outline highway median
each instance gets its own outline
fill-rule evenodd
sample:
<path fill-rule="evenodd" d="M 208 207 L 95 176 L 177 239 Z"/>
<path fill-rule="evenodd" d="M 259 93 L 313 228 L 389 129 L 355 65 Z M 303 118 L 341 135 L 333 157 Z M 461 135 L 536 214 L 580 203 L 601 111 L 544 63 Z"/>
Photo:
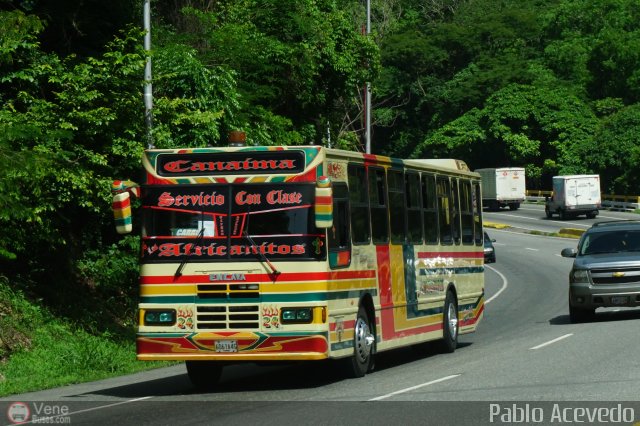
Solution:
<path fill-rule="evenodd" d="M 501 229 L 510 229 L 523 231 L 523 232 L 535 235 L 543 235 L 560 237 L 569 238 L 580 238 L 584 231 L 585 230 L 573 228 L 562 228 L 556 233 L 551 233 L 539 231 L 526 230 L 517 228 L 506 224 L 484 221 L 482 225 L 486 228 Z"/>
<path fill-rule="evenodd" d="M 501 229 L 510 228 L 511 226 L 509 225 L 491 222 L 485 221 L 484 220 L 483 225 L 484 227 L 497 229 Z"/>
<path fill-rule="evenodd" d="M 558 233 L 559 236 L 575 238 L 580 238 L 585 231 L 585 230 L 581 229 L 571 228 L 561 228 Z"/>

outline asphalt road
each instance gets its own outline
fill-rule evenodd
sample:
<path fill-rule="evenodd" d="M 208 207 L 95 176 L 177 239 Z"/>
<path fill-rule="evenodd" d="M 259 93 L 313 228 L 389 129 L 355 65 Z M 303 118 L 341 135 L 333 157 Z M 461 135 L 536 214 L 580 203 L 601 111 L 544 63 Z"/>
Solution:
<path fill-rule="evenodd" d="M 483 211 L 483 219 L 488 222 L 494 222 L 508 225 L 524 229 L 552 233 L 557 232 L 562 228 L 586 229 L 596 222 L 613 220 L 636 219 L 640 220 L 640 215 L 632 213 L 617 211 L 601 210 L 596 218 L 592 219 L 588 219 L 583 215 L 565 220 L 560 220 L 558 216 L 554 215 L 551 219 L 546 218 L 543 204 L 528 204 L 522 204 L 518 210 L 512 211 L 507 209 L 503 209 L 499 211 Z"/>
<path fill-rule="evenodd" d="M 640 310 L 603 309 L 592 323 L 570 324 L 568 316 L 567 281 L 571 260 L 560 257 L 561 248 L 576 246 L 576 240 L 493 229 L 489 233 L 496 241 L 497 263 L 488 265 L 485 272 L 487 301 L 484 318 L 475 334 L 460 337 L 459 349 L 452 354 L 418 351 L 410 348 L 378 354 L 376 372 L 359 379 L 344 379 L 331 362 L 265 367 L 238 365 L 225 370 L 218 391 L 205 394 L 197 393 L 190 384 L 183 365 L 107 380 L 3 398 L 0 402 L 0 412 L 12 409 L 10 404 L 20 401 L 28 405 L 32 413 L 59 410 L 50 423 L 83 424 L 225 424 L 368 424 L 473 424 L 518 423 L 555 424 L 553 415 L 566 416 L 565 420 L 600 420 L 582 424 L 616 423 L 604 415 L 618 415 L 625 425 L 640 421 L 640 340 L 638 336 Z M 564 222 L 547 220 L 539 206 L 525 206 L 516 212 L 487 213 L 486 220 L 537 230 L 566 227 Z M 572 221 L 571 227 L 590 225 L 591 219 Z M 600 221 L 614 212 L 601 212 Z"/>

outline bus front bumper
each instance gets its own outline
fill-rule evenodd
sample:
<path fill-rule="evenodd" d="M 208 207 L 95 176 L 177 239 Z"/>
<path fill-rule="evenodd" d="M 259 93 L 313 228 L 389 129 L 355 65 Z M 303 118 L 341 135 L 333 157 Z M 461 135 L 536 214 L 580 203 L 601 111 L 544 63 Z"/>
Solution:
<path fill-rule="evenodd" d="M 322 332 L 312 333 L 308 332 L 288 333 L 234 332 L 193 332 L 191 333 L 139 333 L 136 340 L 137 346 L 137 359 L 142 360 L 208 360 L 231 361 L 283 361 L 306 360 L 319 360 L 328 358 L 329 347 L 327 333 Z"/>

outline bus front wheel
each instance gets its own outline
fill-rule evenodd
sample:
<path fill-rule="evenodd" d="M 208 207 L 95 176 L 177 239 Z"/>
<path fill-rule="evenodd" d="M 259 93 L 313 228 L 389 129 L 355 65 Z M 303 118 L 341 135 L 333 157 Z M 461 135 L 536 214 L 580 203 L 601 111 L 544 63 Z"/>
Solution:
<path fill-rule="evenodd" d="M 354 329 L 354 336 L 353 340 L 354 348 L 354 353 L 347 361 L 347 372 L 349 376 L 355 378 L 364 376 L 368 372 L 372 370 L 375 344 L 375 338 L 370 320 L 365 309 L 361 306 L 358 311 Z"/>
<path fill-rule="evenodd" d="M 188 376 L 193 385 L 199 390 L 204 391 L 210 391 L 215 388 L 221 376 L 223 367 L 222 363 L 214 361 L 186 361 L 186 365 Z"/>

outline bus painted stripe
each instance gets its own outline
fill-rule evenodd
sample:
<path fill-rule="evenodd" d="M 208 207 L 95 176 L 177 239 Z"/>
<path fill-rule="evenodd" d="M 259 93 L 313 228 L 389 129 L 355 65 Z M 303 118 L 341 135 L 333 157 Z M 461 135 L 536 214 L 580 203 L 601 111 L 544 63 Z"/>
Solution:
<path fill-rule="evenodd" d="M 359 299 L 366 294 L 371 294 L 375 297 L 377 294 L 377 289 L 367 289 L 363 290 L 357 290 L 328 292 L 308 293 L 292 294 L 294 293 L 286 294 L 261 294 L 261 301 L 266 303 L 269 302 L 289 302 L 312 301 L 338 300 L 347 299 Z"/>
<path fill-rule="evenodd" d="M 365 290 L 372 290 L 373 294 L 377 293 L 376 284 L 373 280 L 362 280 L 360 281 L 353 281 L 339 282 L 335 281 L 312 283 L 297 283 L 263 286 L 259 293 L 262 295 L 276 295 L 280 294 L 310 292 L 316 293 L 327 292 L 347 292 Z M 152 285 L 140 285 L 140 296 L 156 296 L 185 295 L 194 296 L 198 290 L 196 284 L 182 284 L 178 285 L 168 284 L 156 284 Z M 209 293 L 224 294 L 227 286 L 223 286 L 219 289 L 209 290 L 203 290 L 202 293 Z M 237 294 L 235 291 L 231 293 Z"/>
<path fill-rule="evenodd" d="M 366 294 L 371 294 L 375 297 L 377 294 L 377 289 L 368 289 L 364 290 L 358 290 L 327 292 L 315 292 L 294 294 L 290 293 L 286 294 L 262 294 L 257 298 L 227 299 L 212 299 L 200 298 L 195 295 L 189 296 L 176 296 L 172 295 L 164 296 L 141 296 L 141 303 L 154 303 L 175 304 L 184 303 L 207 304 L 215 305 L 218 304 L 243 304 L 266 303 L 316 302 L 321 302 L 329 300 L 358 299 Z"/>
<path fill-rule="evenodd" d="M 257 282 L 272 282 L 272 276 L 267 274 L 245 274 L 245 280 L 229 280 L 208 282 L 208 275 L 185 275 L 181 276 L 176 280 L 173 275 L 155 276 L 142 276 L 140 279 L 140 284 L 176 284 L 207 283 L 212 284 L 217 283 L 221 284 L 234 283 Z M 283 272 L 279 275 L 276 282 L 279 283 L 290 281 L 321 281 L 351 279 L 375 278 L 376 274 L 375 270 L 364 270 L 360 271 L 348 271 L 314 272 L 292 273 Z"/>
<path fill-rule="evenodd" d="M 115 209 L 121 209 L 130 208 L 130 198 L 126 198 L 123 200 L 117 201 L 113 201 L 112 204 L 112 208 Z"/>
<path fill-rule="evenodd" d="M 484 258 L 484 251 L 473 251 L 455 252 L 451 251 L 445 252 L 432 252 L 418 252 L 416 256 L 420 259 L 433 258 L 445 257 L 456 258 Z"/>
<path fill-rule="evenodd" d="M 391 281 L 393 304 L 402 306 L 406 304 L 407 300 L 405 292 L 405 259 L 402 246 L 396 245 L 391 245 L 389 250 L 390 258 L 390 263 Z"/>
<path fill-rule="evenodd" d="M 377 293 L 376 283 L 372 280 L 364 280 L 360 281 L 337 282 L 301 283 L 282 284 L 275 286 L 265 286 L 260 290 L 260 294 L 274 296 L 280 294 L 310 292 L 345 292 L 365 290 L 372 290 L 373 295 Z M 156 296 L 185 295 L 194 296 L 198 291 L 196 284 L 182 284 L 178 285 L 166 284 L 155 284 L 153 285 L 140 285 L 140 296 Z M 223 294 L 226 290 L 224 287 L 217 290 L 202 290 L 203 294 L 210 293 Z"/>
<path fill-rule="evenodd" d="M 113 211 L 115 220 L 116 219 L 125 219 L 132 216 L 130 207 L 126 207 L 122 209 L 114 209 Z"/>
<path fill-rule="evenodd" d="M 155 337 L 168 338 L 187 338 L 192 339 L 196 338 L 219 339 L 227 339 L 231 338 L 246 339 L 253 339 L 273 337 L 288 337 L 311 336 L 326 336 L 328 332 L 324 331 L 285 332 L 267 332 L 267 333 L 256 331 L 217 331 L 213 332 L 209 331 L 203 332 L 139 332 L 135 335 L 139 337 L 147 337 L 151 338 Z"/>
<path fill-rule="evenodd" d="M 333 207 L 331 204 L 325 205 L 316 204 L 315 207 L 316 221 L 318 218 L 316 217 L 320 214 L 323 219 L 332 215 L 333 211 Z"/>
<path fill-rule="evenodd" d="M 379 298 L 381 307 L 380 316 L 381 319 L 380 324 L 382 338 L 386 340 L 392 337 L 394 333 L 394 329 L 393 302 L 393 297 L 391 289 L 391 280 L 390 265 L 389 246 L 385 245 L 377 245 L 376 250 L 378 272 Z"/>
<path fill-rule="evenodd" d="M 116 226 L 123 226 L 132 224 L 132 218 L 130 215 L 129 217 L 119 218 L 115 218 L 114 221 Z"/>
<path fill-rule="evenodd" d="M 323 222 L 332 223 L 333 219 L 333 215 L 332 212 L 327 213 L 323 213 L 317 212 L 316 211 L 315 218 L 316 223 L 321 222 Z"/>

